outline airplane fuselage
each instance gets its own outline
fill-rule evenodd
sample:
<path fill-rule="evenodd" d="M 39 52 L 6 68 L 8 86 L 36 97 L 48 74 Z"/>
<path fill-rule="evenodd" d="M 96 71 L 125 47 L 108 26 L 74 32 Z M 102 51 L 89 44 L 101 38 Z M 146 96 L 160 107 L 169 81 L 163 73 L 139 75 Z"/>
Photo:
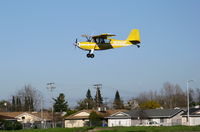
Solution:
<path fill-rule="evenodd" d="M 132 45 L 133 44 L 129 41 L 125 40 L 118 40 L 110 39 L 110 42 L 108 43 L 103 43 L 87 42 L 79 42 L 77 46 L 81 49 L 86 50 L 93 50 L 91 49 L 98 50 L 105 50 L 109 49 L 116 48 L 124 47 Z"/>

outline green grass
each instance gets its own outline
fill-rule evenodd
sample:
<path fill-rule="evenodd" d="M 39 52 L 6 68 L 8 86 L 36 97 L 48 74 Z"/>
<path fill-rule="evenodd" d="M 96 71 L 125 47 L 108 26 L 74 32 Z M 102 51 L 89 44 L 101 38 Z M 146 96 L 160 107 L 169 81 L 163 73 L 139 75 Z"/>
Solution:
<path fill-rule="evenodd" d="M 111 129 L 106 130 L 102 130 L 99 132 L 192 132 L 196 131 L 200 132 L 200 126 L 179 126 L 163 127 L 165 126 L 159 127 L 146 127 L 140 126 L 142 127 L 115 127 Z"/>
<path fill-rule="evenodd" d="M 200 126 L 190 126 L 192 127 L 186 126 L 180 126 L 164 127 L 165 126 L 159 127 L 147 127 L 140 126 L 136 127 L 117 127 L 108 128 L 101 127 L 96 129 L 98 129 L 98 132 L 196 132 L 200 132 Z M 88 132 L 86 131 L 93 128 L 87 127 L 83 127 L 85 128 L 61 128 L 43 129 L 30 129 L 26 130 L 8 131 L 1 131 L 0 129 L 0 132 Z"/>
<path fill-rule="evenodd" d="M 93 128 L 88 127 L 84 127 L 82 128 L 57 128 L 43 129 L 28 129 L 22 130 L 6 131 L 2 130 L 2 131 L 0 129 L 0 132 L 86 132 L 88 130 Z"/>

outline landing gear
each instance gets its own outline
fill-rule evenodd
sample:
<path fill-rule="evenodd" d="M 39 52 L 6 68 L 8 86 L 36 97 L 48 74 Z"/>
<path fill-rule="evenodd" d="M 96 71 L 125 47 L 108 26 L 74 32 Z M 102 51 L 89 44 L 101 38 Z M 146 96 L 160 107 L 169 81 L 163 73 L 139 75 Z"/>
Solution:
<path fill-rule="evenodd" d="M 94 50 L 93 48 L 92 51 L 91 49 L 87 55 L 88 58 L 94 58 L 95 55 L 93 54 Z"/>
<path fill-rule="evenodd" d="M 135 45 L 139 48 L 140 48 L 140 45 Z"/>
<path fill-rule="evenodd" d="M 87 56 L 89 58 L 94 58 L 94 54 L 92 54 L 88 53 Z"/>

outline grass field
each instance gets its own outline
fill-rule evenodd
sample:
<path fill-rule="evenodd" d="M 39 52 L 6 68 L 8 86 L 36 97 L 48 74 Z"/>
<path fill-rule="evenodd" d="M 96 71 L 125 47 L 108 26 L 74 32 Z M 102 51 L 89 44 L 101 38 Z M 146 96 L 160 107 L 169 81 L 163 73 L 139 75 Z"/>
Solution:
<path fill-rule="evenodd" d="M 58 128 L 44 129 L 31 129 L 19 130 L 15 130 L 11 131 L 13 130 L 7 131 L 2 130 L 2 131 L 0 129 L 0 132 L 87 132 L 87 130 L 92 129 L 92 128 L 85 127 L 83 128 Z"/>
<path fill-rule="evenodd" d="M 142 127 L 117 127 L 110 129 L 106 130 L 102 130 L 99 132 L 193 132 L 197 131 L 195 132 L 200 132 L 200 126 L 196 126 L 190 127 L 192 126 L 188 127 L 190 126 L 180 126 L 164 127 L 144 127 L 140 126 Z"/>
<path fill-rule="evenodd" d="M 200 132 L 200 126 L 189 127 L 187 126 L 175 126 L 171 127 L 121 127 L 105 128 L 95 128 L 94 130 L 101 132 Z M 46 129 L 35 129 L 23 130 L 19 130 L 13 132 L 88 132 L 87 131 L 92 128 L 84 127 L 86 128 L 62 128 Z M 14 131 L 1 131 L 0 129 L 0 132 L 12 132 Z"/>

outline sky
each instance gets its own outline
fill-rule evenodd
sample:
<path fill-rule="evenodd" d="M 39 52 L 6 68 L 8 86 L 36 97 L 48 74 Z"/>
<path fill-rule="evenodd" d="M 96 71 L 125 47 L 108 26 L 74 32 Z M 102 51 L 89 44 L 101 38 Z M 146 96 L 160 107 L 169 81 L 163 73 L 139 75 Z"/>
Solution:
<path fill-rule="evenodd" d="M 93 85 L 98 83 L 103 84 L 102 91 L 102 96 L 112 100 L 117 89 L 123 99 L 129 99 L 138 95 L 139 93 L 151 90 L 160 90 L 165 82 L 169 82 L 173 84 L 179 84 L 184 89 L 186 89 L 186 80 L 194 79 L 190 84 L 192 88 L 200 88 L 200 36 L 200 0 L 169 0 L 165 1 L 155 0 L 148 1 L 144 0 L 128 0 L 124 1 L 120 0 L 111 1 L 103 0 L 99 1 L 89 0 L 80 1 L 76 0 L 41 0 L 20 0 L 16 1 L 12 0 L 0 0 L 0 99 L 8 99 L 25 85 L 29 84 L 43 94 L 45 98 L 45 103 L 49 103 L 50 93 L 46 88 L 48 82 L 55 82 L 56 88 L 52 94 L 56 97 L 60 93 L 64 93 L 70 105 L 74 105 L 79 100 L 84 98 L 88 88 L 94 97 L 95 91 Z M 80 35 L 85 34 L 94 35 L 104 33 L 112 33 L 117 35 L 114 39 L 126 39 L 132 29 L 139 29 L 141 38 L 141 49 L 134 46 L 95 52 L 95 58 L 91 59 L 86 57 L 87 52 L 73 46 L 74 41 L 75 43 L 76 37 L 80 41 L 84 40 Z"/>

